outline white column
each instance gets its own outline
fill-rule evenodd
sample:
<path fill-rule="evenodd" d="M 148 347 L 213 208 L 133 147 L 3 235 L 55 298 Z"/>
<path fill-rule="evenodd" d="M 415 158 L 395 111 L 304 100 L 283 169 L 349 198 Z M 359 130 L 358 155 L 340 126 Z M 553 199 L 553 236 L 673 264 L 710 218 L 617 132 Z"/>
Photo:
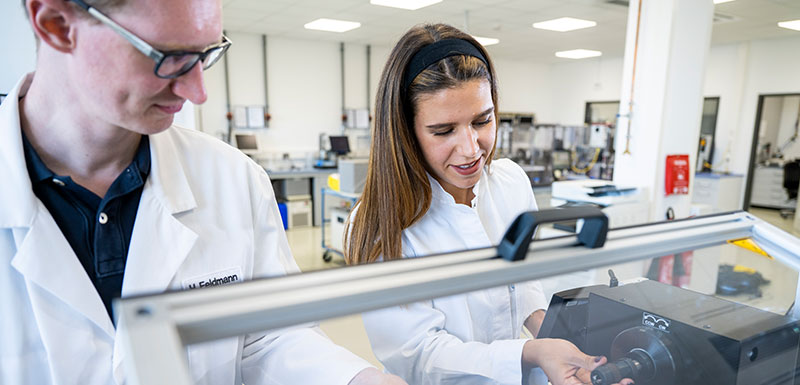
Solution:
<path fill-rule="evenodd" d="M 678 218 L 689 216 L 691 194 L 665 196 L 665 164 L 667 155 L 686 154 L 690 155 L 691 179 L 693 184 L 702 110 L 704 72 L 710 44 L 713 16 L 713 0 L 643 0 L 639 26 L 638 49 L 636 49 L 636 34 L 639 0 L 630 0 L 619 123 L 616 133 L 614 182 L 621 186 L 635 186 L 646 189 L 650 202 L 650 220 L 664 220 L 667 209 L 671 207 Z M 635 80 L 633 76 L 636 50 Z M 631 101 L 632 113 L 627 117 Z"/>

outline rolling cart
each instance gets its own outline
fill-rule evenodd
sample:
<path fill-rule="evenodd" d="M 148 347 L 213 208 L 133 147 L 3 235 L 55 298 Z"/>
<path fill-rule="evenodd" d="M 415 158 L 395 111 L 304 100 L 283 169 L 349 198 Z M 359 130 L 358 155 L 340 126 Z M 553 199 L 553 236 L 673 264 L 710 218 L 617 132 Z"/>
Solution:
<path fill-rule="evenodd" d="M 320 228 L 321 234 L 321 245 L 324 250 L 322 257 L 323 261 L 328 262 L 332 260 L 334 255 L 338 255 L 343 256 L 343 249 L 337 248 L 341 246 L 326 243 L 325 230 L 326 223 L 331 223 L 331 227 L 338 226 L 343 226 L 346 219 L 340 216 L 336 216 L 336 218 L 326 218 L 326 208 L 325 210 L 327 196 L 335 197 L 350 202 L 350 208 L 351 210 L 360 196 L 360 194 L 354 194 L 337 191 L 327 188 L 322 188 L 321 213 L 321 217 L 322 219 Z M 335 219 L 336 223 L 333 222 Z"/>

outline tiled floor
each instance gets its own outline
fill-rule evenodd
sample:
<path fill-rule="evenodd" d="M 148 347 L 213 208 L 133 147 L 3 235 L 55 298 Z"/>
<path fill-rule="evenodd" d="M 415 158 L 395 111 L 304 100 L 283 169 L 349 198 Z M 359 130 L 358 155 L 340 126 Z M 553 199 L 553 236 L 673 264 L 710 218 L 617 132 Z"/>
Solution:
<path fill-rule="evenodd" d="M 777 312 L 785 311 L 794 295 L 797 279 L 797 273 L 777 263 L 733 246 L 723 246 L 718 249 L 695 253 L 697 260 L 711 260 L 715 267 L 717 263 L 741 264 L 756 269 L 773 282 L 766 286 L 762 297 L 743 296 L 729 298 L 760 308 Z M 344 266 L 344 262 L 341 256 L 335 256 L 332 262 L 324 262 L 322 258 L 324 250 L 321 245 L 321 232 L 319 227 L 308 227 L 288 230 L 287 235 L 295 258 L 302 271 L 310 271 Z M 336 319 L 323 321 L 320 326 L 334 341 L 366 359 L 375 365 L 381 367 L 379 363 L 372 353 L 360 315 L 354 315 Z M 754 208 L 749 211 L 763 220 L 776 226 L 800 238 L 800 232 L 793 229 L 793 217 L 783 219 L 777 210 L 759 209 Z"/>

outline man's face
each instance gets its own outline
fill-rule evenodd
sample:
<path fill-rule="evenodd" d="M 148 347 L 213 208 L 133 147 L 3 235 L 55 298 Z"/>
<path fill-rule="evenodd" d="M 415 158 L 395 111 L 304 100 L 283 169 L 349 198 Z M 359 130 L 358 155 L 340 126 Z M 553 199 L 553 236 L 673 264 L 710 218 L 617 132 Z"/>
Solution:
<path fill-rule="evenodd" d="M 204 103 L 207 97 L 202 75 L 202 65 L 198 64 L 188 73 L 175 79 L 161 79 L 154 75 L 155 62 L 137 50 L 126 40 L 106 25 L 92 21 L 87 15 L 86 21 L 79 24 L 77 31 L 75 52 L 68 58 L 71 62 L 68 69 L 79 99 L 77 107 L 87 112 L 86 119 L 98 119 L 103 122 L 142 134 L 151 134 L 163 131 L 171 125 L 174 117 L 186 100 L 199 104 Z M 221 41 L 222 31 L 221 6 L 218 0 L 130 0 L 124 7 L 105 13 L 112 19 L 160 51 L 184 50 L 189 51 L 200 51 Z"/>

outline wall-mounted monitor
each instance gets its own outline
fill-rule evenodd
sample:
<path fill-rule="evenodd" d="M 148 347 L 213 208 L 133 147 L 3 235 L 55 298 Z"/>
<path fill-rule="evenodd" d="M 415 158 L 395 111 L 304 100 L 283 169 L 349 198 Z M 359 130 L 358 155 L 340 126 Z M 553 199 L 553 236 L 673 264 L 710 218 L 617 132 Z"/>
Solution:
<path fill-rule="evenodd" d="M 350 152 L 348 137 L 346 136 L 330 136 L 329 139 L 330 139 L 331 151 L 339 155 L 345 155 Z"/>
<path fill-rule="evenodd" d="M 245 133 L 239 132 L 234 135 L 235 139 L 235 143 L 236 147 L 246 154 L 251 155 L 255 154 L 259 152 L 259 147 L 258 138 L 255 133 Z"/>

